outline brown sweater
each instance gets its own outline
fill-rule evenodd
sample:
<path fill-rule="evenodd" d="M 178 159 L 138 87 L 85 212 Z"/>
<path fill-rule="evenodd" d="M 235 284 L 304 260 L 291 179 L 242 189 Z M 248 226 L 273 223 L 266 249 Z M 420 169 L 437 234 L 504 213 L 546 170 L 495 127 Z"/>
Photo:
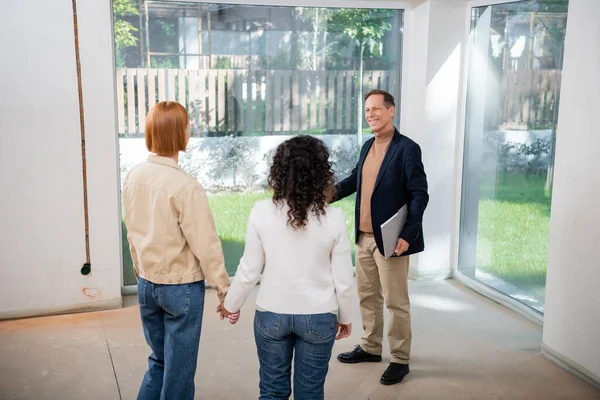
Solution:
<path fill-rule="evenodd" d="M 362 170 L 361 183 L 361 204 L 360 211 L 359 232 L 372 233 L 373 231 L 371 216 L 371 199 L 378 173 L 392 138 L 392 137 L 382 140 L 375 139 L 365 159 Z"/>

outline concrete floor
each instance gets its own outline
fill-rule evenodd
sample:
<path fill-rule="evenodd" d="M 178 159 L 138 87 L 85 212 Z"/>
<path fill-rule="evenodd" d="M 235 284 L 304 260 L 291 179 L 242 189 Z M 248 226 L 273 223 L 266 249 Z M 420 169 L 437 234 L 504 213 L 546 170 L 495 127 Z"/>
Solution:
<path fill-rule="evenodd" d="M 344 365 L 335 360 L 336 353 L 349 350 L 360 341 L 360 317 L 357 306 L 355 312 L 355 330 L 351 338 L 336 342 L 326 385 L 326 399 L 478 400 L 493 399 L 571 399 L 575 400 L 600 399 L 600 390 L 587 384 L 543 358 L 540 352 L 541 328 L 453 281 L 437 282 L 410 282 L 413 317 L 413 357 L 410 374 L 403 384 L 387 387 L 379 384 L 379 378 L 389 362 L 388 354 L 380 364 Z M 0 322 L 0 399 L 59 399 L 64 400 L 135 399 L 145 368 L 149 350 L 144 340 L 135 298 L 125 298 L 124 308 L 118 310 Z M 253 296 L 246 304 L 240 321 L 235 327 L 220 321 L 214 312 L 218 301 L 213 291 L 208 291 L 196 382 L 196 399 L 256 399 L 258 395 L 258 368 L 252 332 Z"/>

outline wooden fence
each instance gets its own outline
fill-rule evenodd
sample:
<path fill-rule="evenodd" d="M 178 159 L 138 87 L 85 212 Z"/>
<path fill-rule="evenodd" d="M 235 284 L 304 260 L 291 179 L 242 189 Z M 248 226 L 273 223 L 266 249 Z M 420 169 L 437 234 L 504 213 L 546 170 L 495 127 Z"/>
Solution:
<path fill-rule="evenodd" d="M 561 70 L 553 69 L 549 70 L 529 70 L 505 71 L 502 83 L 502 91 L 504 95 L 504 100 L 501 104 L 500 124 L 503 129 L 550 129 L 554 125 L 556 116 L 555 112 L 558 105 L 558 97 L 560 89 Z"/>
<path fill-rule="evenodd" d="M 190 114 L 192 136 L 235 134 L 273 134 L 306 132 L 323 133 L 355 133 L 358 127 L 357 94 L 358 71 L 330 71 L 250 70 L 223 69 L 201 70 L 166 69 L 123 69 L 117 69 L 117 89 L 119 134 L 127 136 L 137 136 L 144 132 L 146 114 L 150 108 L 160 101 L 167 100 L 177 101 L 186 106 Z M 399 89 L 399 84 L 394 71 L 366 71 L 363 75 L 363 94 L 374 88 L 381 88 L 397 96 Z"/>

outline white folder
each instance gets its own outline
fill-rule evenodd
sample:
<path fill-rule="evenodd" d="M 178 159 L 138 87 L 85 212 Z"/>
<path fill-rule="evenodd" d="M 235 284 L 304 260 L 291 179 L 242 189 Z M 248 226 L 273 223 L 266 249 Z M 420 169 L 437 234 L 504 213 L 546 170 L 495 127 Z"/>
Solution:
<path fill-rule="evenodd" d="M 398 242 L 399 236 L 406 222 L 408 214 L 407 205 L 404 205 L 400 210 L 389 219 L 381 225 L 382 238 L 383 240 L 384 254 L 385 260 L 393 256 Z"/>

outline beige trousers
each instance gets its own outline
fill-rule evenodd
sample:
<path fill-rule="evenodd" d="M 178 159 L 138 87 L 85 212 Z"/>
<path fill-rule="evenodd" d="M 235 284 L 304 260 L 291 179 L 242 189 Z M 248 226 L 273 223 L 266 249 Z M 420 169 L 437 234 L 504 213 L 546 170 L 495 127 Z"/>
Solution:
<path fill-rule="evenodd" d="M 390 312 L 390 321 L 388 329 L 388 338 L 392 362 L 408 364 L 410 360 L 411 336 L 410 304 L 408 292 L 408 278 L 409 256 L 395 257 L 386 260 L 378 250 L 373 236 L 361 233 L 356 251 L 356 276 L 359 300 L 364 333 L 361 342 L 362 349 L 369 353 L 378 355 L 382 353 L 384 324 L 383 311 L 383 303 Z"/>

